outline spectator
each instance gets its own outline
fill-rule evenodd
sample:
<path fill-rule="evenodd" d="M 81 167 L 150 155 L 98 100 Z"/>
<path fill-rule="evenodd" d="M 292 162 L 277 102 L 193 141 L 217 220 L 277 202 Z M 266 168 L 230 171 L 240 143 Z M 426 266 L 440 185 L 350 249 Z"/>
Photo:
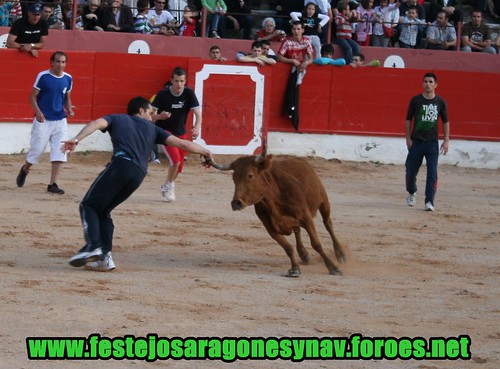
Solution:
<path fill-rule="evenodd" d="M 336 41 L 337 45 L 341 48 L 344 54 L 344 58 L 347 64 L 351 63 L 353 55 L 359 52 L 359 46 L 352 38 L 352 30 L 351 19 L 355 17 L 355 14 L 349 9 L 349 5 L 344 2 L 340 2 L 337 8 L 339 14 L 334 18 L 336 29 Z"/>
<path fill-rule="evenodd" d="M 358 18 L 357 19 L 358 23 L 354 33 L 357 43 L 361 46 L 370 46 L 370 41 L 373 30 L 372 26 L 374 19 L 373 0 L 361 0 L 359 5 L 357 9 Z"/>
<path fill-rule="evenodd" d="M 415 6 L 409 8 L 405 16 L 400 18 L 399 22 L 401 26 L 401 31 L 399 37 L 399 44 L 401 48 L 416 48 L 418 29 L 419 25 L 425 24 L 425 21 L 421 20 L 417 18 L 418 14 Z"/>
<path fill-rule="evenodd" d="M 277 55 L 278 61 L 293 64 L 290 76 L 288 80 L 283 110 L 283 114 L 289 117 L 294 128 L 298 130 L 299 122 L 299 87 L 305 74 L 307 66 L 313 62 L 313 50 L 311 42 L 308 38 L 303 37 L 304 27 L 302 22 L 292 21 L 292 36 L 284 41 L 281 46 Z"/>
<path fill-rule="evenodd" d="M 228 60 L 224 57 L 221 54 L 221 50 L 219 46 L 215 45 L 211 47 L 209 51 L 209 57 L 211 60 L 215 60 L 218 61 L 222 63 Z"/>
<path fill-rule="evenodd" d="M 285 31 L 276 29 L 276 25 L 275 21 L 272 17 L 268 17 L 263 20 L 262 24 L 262 28 L 257 32 L 255 37 L 257 41 L 267 40 L 271 42 L 282 42 L 286 37 Z"/>
<path fill-rule="evenodd" d="M 380 66 L 380 61 L 378 60 L 371 60 L 370 62 L 366 63 L 365 61 L 365 57 L 362 53 L 358 53 L 353 56 L 353 61 L 349 65 L 353 68 L 370 66 L 371 67 L 376 67 Z"/>
<path fill-rule="evenodd" d="M 271 45 L 269 41 L 267 40 L 261 40 L 262 50 L 262 54 L 267 57 L 272 59 L 277 60 L 277 57 L 274 51 L 271 47 Z"/>
<path fill-rule="evenodd" d="M 275 27 L 286 32 L 286 34 L 291 34 L 290 19 L 290 12 L 301 12 L 304 6 L 304 0 L 276 0 L 274 10 L 276 11 L 275 22 Z"/>
<path fill-rule="evenodd" d="M 174 18 L 171 13 L 164 9 L 166 0 L 155 0 L 154 2 L 155 6 L 151 9 L 148 14 L 148 18 L 152 24 L 154 33 L 160 33 L 160 27 L 163 23 L 165 25 L 169 24 L 175 26 L 176 22 Z"/>
<path fill-rule="evenodd" d="M 373 27 L 372 46 L 381 47 L 388 47 L 390 39 L 394 37 L 399 18 L 400 13 L 395 0 L 391 0 L 391 4 L 388 4 L 388 0 L 381 0 L 379 6 L 374 8 L 375 22 Z"/>
<path fill-rule="evenodd" d="M 201 108 L 197 98 L 193 90 L 186 86 L 187 77 L 185 72 L 182 68 L 178 67 L 172 72 L 170 84 L 159 92 L 157 94 L 152 104 L 155 109 L 159 112 L 159 118 L 155 123 L 161 128 L 167 131 L 178 138 L 187 139 L 186 124 L 189 112 L 193 112 L 195 119 L 192 131 L 191 138 L 195 139 L 199 136 L 202 122 Z M 171 202 L 175 201 L 175 180 L 182 171 L 184 163 L 185 151 L 181 149 L 165 146 L 165 150 L 169 160 L 169 166 L 165 183 L 160 189 L 163 197 L 166 202 Z"/>
<path fill-rule="evenodd" d="M 49 27 L 49 29 L 57 29 L 62 30 L 65 28 L 63 22 L 57 19 L 53 13 L 54 9 L 52 5 L 46 4 L 45 3 L 42 7 L 42 14 L 41 18 L 46 21 Z"/>
<path fill-rule="evenodd" d="M 456 50 L 457 38 L 455 29 L 448 21 L 448 14 L 444 11 L 438 13 L 437 18 L 427 29 L 427 49 L 450 50 Z"/>
<path fill-rule="evenodd" d="M 168 24 L 161 24 L 157 33 L 158 34 L 168 36 L 172 36 L 177 35 L 175 28 Z"/>
<path fill-rule="evenodd" d="M 74 4 L 73 0 L 63 0 L 62 5 L 61 3 L 62 16 L 62 20 L 64 23 L 65 29 L 72 29 L 73 9 L 73 4 Z"/>
<path fill-rule="evenodd" d="M 220 38 L 217 31 L 218 30 L 220 17 L 221 15 L 225 15 L 227 11 L 227 7 L 223 0 L 202 0 L 202 6 L 206 9 L 207 15 L 206 20 L 207 24 L 206 31 L 207 38 L 209 35 L 214 38 Z"/>
<path fill-rule="evenodd" d="M 399 9 L 399 13 L 403 18 L 410 6 L 414 6 L 417 10 L 418 15 L 418 19 L 421 19 L 422 21 L 426 21 L 426 13 L 425 9 L 423 5 L 419 4 L 417 0 L 409 0 L 400 3 Z M 423 48 L 423 41 L 425 34 L 425 27 L 423 23 L 418 26 L 418 30 L 416 44 L 416 48 Z M 400 33 L 401 29 L 401 25 L 398 25 L 398 32 Z"/>
<path fill-rule="evenodd" d="M 177 21 L 177 22 L 181 23 L 183 21 L 184 17 L 184 9 L 189 6 L 188 1 L 184 0 L 168 0 L 168 10 Z"/>
<path fill-rule="evenodd" d="M 23 17 L 16 20 L 10 29 L 6 44 L 7 48 L 11 48 L 18 49 L 22 52 L 28 52 L 34 57 L 38 57 L 38 51 L 44 47 L 45 41 L 48 34 L 48 25 L 46 21 L 41 19 L 42 6 L 38 3 L 30 5 L 27 17 Z"/>
<path fill-rule="evenodd" d="M 319 65 L 324 65 L 345 66 L 346 64 L 345 59 L 341 58 L 337 59 L 333 59 L 334 53 L 334 46 L 331 44 L 323 44 L 320 51 L 321 52 L 321 56 L 314 59 L 313 63 Z"/>
<path fill-rule="evenodd" d="M 456 27 L 458 23 L 462 21 L 463 15 L 461 8 L 461 0 L 430 0 L 429 12 L 427 15 L 427 22 L 431 23 L 435 21 L 439 12 L 444 11 L 448 14 L 450 22 Z"/>
<path fill-rule="evenodd" d="M 12 7 L 10 12 L 9 21 L 9 25 L 11 26 L 15 21 L 23 16 L 21 3 L 20 2 L 19 0 L 13 0 L 11 4 L 12 4 Z"/>
<path fill-rule="evenodd" d="M 51 69 L 38 73 L 30 97 L 30 102 L 35 113 L 31 135 L 30 147 L 26 156 L 24 165 L 22 166 L 16 179 L 17 187 L 23 187 L 27 176 L 32 166 L 38 163 L 46 147 L 50 143 L 51 176 L 47 191 L 51 193 L 62 195 L 65 191 L 58 187 L 57 183 L 62 165 L 67 159 L 65 153 L 61 152 L 60 147 L 61 142 L 67 139 L 67 124 L 66 115 L 73 116 L 74 114 L 70 96 L 73 84 L 72 77 L 64 71 L 67 61 L 65 52 L 57 51 L 50 57 Z"/>
<path fill-rule="evenodd" d="M 494 47 L 495 47 L 497 54 L 500 54 L 500 34 L 498 34 L 496 39 Z"/>
<path fill-rule="evenodd" d="M 473 10 L 471 14 L 472 18 L 471 22 L 465 24 L 462 28 L 461 38 L 462 44 L 461 51 L 470 52 L 483 52 L 492 54 L 496 54 L 495 48 L 491 46 L 491 39 L 490 28 L 483 23 L 482 16 L 482 12 L 479 10 Z"/>
<path fill-rule="evenodd" d="M 8 27 L 9 25 L 9 18 L 12 7 L 13 6 L 11 2 L 6 2 L 6 0 L 0 0 L 0 27 Z"/>
<path fill-rule="evenodd" d="M 315 51 L 315 56 L 318 57 L 321 55 L 321 42 L 319 36 L 323 29 L 330 19 L 327 15 L 319 14 L 319 10 L 317 5 L 312 2 L 308 2 L 305 7 L 304 11 L 302 13 L 296 12 L 291 12 L 290 15 L 293 21 L 301 21 L 304 25 L 305 30 L 304 35 L 310 39 L 312 44 Z"/>
<path fill-rule="evenodd" d="M 102 9 L 101 18 L 101 23 L 100 27 L 106 31 L 115 32 L 121 32 L 134 33 L 134 23 L 131 9 L 126 5 L 122 4 L 122 0 L 111 0 L 112 2 L 110 7 L 106 7 Z"/>
<path fill-rule="evenodd" d="M 304 3 L 307 7 L 307 2 L 311 2 L 317 6 L 319 10 L 320 14 L 322 14 L 328 16 L 331 20 L 333 17 L 333 13 L 331 7 L 330 0 L 305 0 Z"/>
<path fill-rule="evenodd" d="M 197 11 L 192 11 L 190 7 L 186 5 L 183 12 L 183 20 L 181 26 L 179 30 L 179 36 L 196 37 L 196 32 L 198 20 L 197 18 L 199 14 Z"/>
<path fill-rule="evenodd" d="M 242 52 L 238 52 L 236 60 L 239 62 L 248 63 L 255 63 L 259 66 L 264 66 L 267 64 L 274 65 L 277 61 L 262 54 L 262 45 L 260 41 L 254 41 L 252 44 L 252 51 L 249 55 Z"/>
<path fill-rule="evenodd" d="M 137 16 L 134 23 L 135 33 L 150 34 L 153 32 L 153 28 L 149 20 L 148 14 L 150 9 L 150 5 L 149 0 L 137 0 Z"/>
<path fill-rule="evenodd" d="M 243 29 L 243 39 L 250 40 L 251 38 L 251 32 L 254 20 L 253 16 L 251 14 L 252 4 L 252 0 L 225 0 L 227 7 L 227 12 L 224 24 L 227 29 L 233 29 L 237 31 Z"/>
<path fill-rule="evenodd" d="M 91 31 L 104 31 L 104 29 L 99 26 L 102 11 L 100 8 L 100 0 L 89 0 L 88 4 L 83 8 L 82 21 L 83 29 Z"/>

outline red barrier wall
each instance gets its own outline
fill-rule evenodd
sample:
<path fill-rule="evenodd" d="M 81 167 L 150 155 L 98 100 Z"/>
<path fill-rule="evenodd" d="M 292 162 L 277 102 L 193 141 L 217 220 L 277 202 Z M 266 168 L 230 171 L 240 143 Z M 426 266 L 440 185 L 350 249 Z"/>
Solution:
<path fill-rule="evenodd" d="M 408 102 L 411 97 L 421 91 L 423 70 L 376 68 L 369 67 L 353 69 L 349 67 L 310 66 L 300 90 L 300 133 L 334 133 L 364 135 L 401 136 L 404 131 L 403 125 Z M 77 106 L 75 118 L 70 121 L 77 123 L 85 122 L 109 113 L 124 112 L 126 104 L 131 97 L 139 95 L 149 97 L 163 87 L 174 67 L 178 65 L 188 70 L 188 84 L 194 88 L 194 75 L 201 64 L 210 62 L 196 58 L 85 52 L 68 52 L 69 59 L 67 69 L 74 79 L 73 103 Z M 435 71 L 439 79 L 438 93 L 446 99 L 449 105 L 452 137 L 456 138 L 500 141 L 500 110 L 497 105 L 500 100 L 500 73 L 490 73 L 445 71 Z M 37 73 L 50 67 L 49 59 L 51 52 L 43 50 L 39 58 L 32 58 L 15 50 L 1 50 L 0 55 L 2 66 L 0 70 L 0 122 L 31 122 L 33 113 L 28 98 Z M 208 92 L 219 95 L 213 104 L 204 106 L 204 125 L 225 126 L 241 129 L 254 108 L 248 88 L 240 86 L 237 80 L 216 77 L 220 86 Z M 265 75 L 265 88 L 264 121 L 270 131 L 294 131 L 289 121 L 281 116 L 281 110 L 286 82 L 290 69 L 289 65 L 279 64 L 262 68 L 260 72 Z"/>

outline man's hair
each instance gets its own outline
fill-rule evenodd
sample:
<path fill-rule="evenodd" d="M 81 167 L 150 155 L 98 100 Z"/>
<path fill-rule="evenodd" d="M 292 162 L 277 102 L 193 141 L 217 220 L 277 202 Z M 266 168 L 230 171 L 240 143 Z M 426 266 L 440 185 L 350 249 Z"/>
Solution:
<path fill-rule="evenodd" d="M 251 49 L 256 48 L 261 48 L 262 46 L 262 42 L 260 41 L 254 41 L 253 43 L 252 41 L 251 48 Z"/>
<path fill-rule="evenodd" d="M 187 76 L 187 75 L 186 71 L 182 68 L 178 66 L 178 67 L 175 68 L 172 73 L 171 76 L 172 80 L 174 77 L 175 76 Z"/>
<path fill-rule="evenodd" d="M 338 12 L 341 13 L 345 10 L 348 9 L 349 9 L 349 7 L 348 3 L 342 2 L 340 2 L 337 7 Z"/>
<path fill-rule="evenodd" d="M 50 61 L 55 61 L 55 58 L 58 56 L 64 56 L 66 59 L 67 62 L 68 58 L 66 54 L 62 51 L 57 51 L 53 53 L 50 58 Z"/>
<path fill-rule="evenodd" d="M 449 19 L 449 14 L 445 11 L 441 11 L 437 13 L 439 14 L 443 14 L 445 18 L 445 19 Z"/>
<path fill-rule="evenodd" d="M 213 45 L 209 50 L 209 52 L 212 52 L 214 50 L 220 50 L 220 47 L 216 45 Z"/>
<path fill-rule="evenodd" d="M 304 28 L 304 24 L 300 21 L 293 21 L 292 23 L 291 21 L 291 25 L 292 29 L 294 27 L 292 26 L 299 25 L 303 28 Z"/>
<path fill-rule="evenodd" d="M 437 79 L 436 75 L 432 72 L 427 72 L 426 74 L 425 72 L 423 79 L 428 78 L 433 78 L 435 83 L 437 83 Z"/>
<path fill-rule="evenodd" d="M 366 61 L 365 60 L 365 56 L 361 53 L 357 53 L 352 56 L 354 57 L 359 57 L 362 62 Z"/>
<path fill-rule="evenodd" d="M 320 49 L 321 56 L 331 53 L 332 54 L 334 54 L 334 46 L 331 44 L 325 44 L 321 46 L 321 51 Z"/>
<path fill-rule="evenodd" d="M 140 109 L 141 108 L 145 110 L 150 106 L 150 102 L 146 98 L 139 96 L 132 98 L 129 102 L 127 108 L 127 114 L 130 115 L 134 115 L 138 113 L 139 113 Z"/>
<path fill-rule="evenodd" d="M 269 40 L 263 39 L 264 40 L 260 40 L 261 45 L 266 45 L 271 46 L 271 44 Z"/>
<path fill-rule="evenodd" d="M 418 13 L 418 10 L 416 6 L 414 5 L 412 5 L 408 7 L 407 11 L 414 11 Z"/>

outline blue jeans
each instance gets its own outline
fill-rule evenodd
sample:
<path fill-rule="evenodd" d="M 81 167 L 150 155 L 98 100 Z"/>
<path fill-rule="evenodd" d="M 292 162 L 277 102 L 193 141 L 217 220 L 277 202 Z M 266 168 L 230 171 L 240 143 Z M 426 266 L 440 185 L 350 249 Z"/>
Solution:
<path fill-rule="evenodd" d="M 414 140 L 412 146 L 409 150 L 405 165 L 406 167 L 406 189 L 408 193 L 413 194 L 417 191 L 417 185 L 416 183 L 419 170 L 425 156 L 427 169 L 427 175 L 425 193 L 425 203 L 430 202 L 434 205 L 434 198 L 437 190 L 438 180 L 437 168 L 439 153 L 439 144 L 437 139 L 428 141 Z"/>
<path fill-rule="evenodd" d="M 338 38 L 335 40 L 337 44 L 342 50 L 344 54 L 344 58 L 347 64 L 351 63 L 353 58 L 353 55 L 359 53 L 360 49 L 359 44 L 353 40 L 349 39 Z"/>

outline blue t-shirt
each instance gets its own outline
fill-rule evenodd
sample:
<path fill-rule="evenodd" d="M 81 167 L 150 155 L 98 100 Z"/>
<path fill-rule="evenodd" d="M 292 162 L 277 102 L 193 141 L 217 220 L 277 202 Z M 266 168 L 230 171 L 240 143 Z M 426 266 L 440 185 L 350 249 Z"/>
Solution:
<path fill-rule="evenodd" d="M 108 127 L 103 132 L 108 132 L 111 137 L 113 148 L 113 157 L 121 157 L 131 161 L 140 167 L 143 172 L 147 174 L 147 163 L 151 152 L 155 144 L 165 144 L 166 139 L 171 135 L 152 122 L 137 116 L 124 114 L 112 114 L 103 117 L 108 123 Z"/>
<path fill-rule="evenodd" d="M 37 97 L 37 104 L 47 120 L 60 120 L 66 117 L 66 113 L 64 110 L 64 106 L 66 95 L 72 88 L 72 76 L 64 72 L 61 76 L 55 76 L 48 70 L 39 73 L 36 79 L 33 87 L 40 91 Z"/>

